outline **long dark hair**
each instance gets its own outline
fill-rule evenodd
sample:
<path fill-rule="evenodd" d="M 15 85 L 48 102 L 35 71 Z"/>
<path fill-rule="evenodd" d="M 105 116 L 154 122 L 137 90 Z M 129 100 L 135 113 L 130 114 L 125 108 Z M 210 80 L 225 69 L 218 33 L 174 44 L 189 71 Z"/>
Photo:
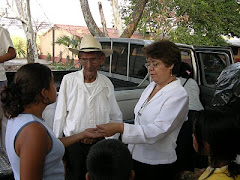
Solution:
<path fill-rule="evenodd" d="M 180 70 L 178 75 L 176 76 L 178 77 L 182 77 L 187 79 L 192 77 L 192 70 L 191 66 L 187 63 L 182 61 L 180 65 Z"/>
<path fill-rule="evenodd" d="M 214 110 L 205 111 L 200 112 L 200 117 L 196 121 L 194 127 L 194 134 L 198 143 L 198 150 L 202 155 L 204 152 L 204 142 L 207 142 L 209 145 L 210 155 L 209 153 L 210 159 L 210 165 L 213 169 L 213 170 L 208 177 L 214 172 L 215 168 L 217 168 L 221 162 L 225 162 L 228 167 L 229 172 L 231 177 L 235 178 L 236 176 L 240 174 L 240 165 L 236 164 L 235 160 L 237 156 L 240 152 L 240 143 L 238 143 L 238 139 L 240 136 L 240 116 L 236 114 L 225 112 L 221 112 Z"/>
<path fill-rule="evenodd" d="M 36 96 L 40 94 L 43 88 L 48 89 L 49 89 L 52 76 L 51 70 L 46 66 L 42 64 L 37 63 L 33 63 L 31 64 L 27 64 L 21 67 L 16 73 L 14 77 L 14 81 L 9 85 L 4 87 L 1 92 L 1 96 L 2 106 L 5 114 L 8 118 L 11 117 L 15 117 L 17 116 L 24 111 L 25 106 L 32 103 L 40 101 L 36 99 Z"/>

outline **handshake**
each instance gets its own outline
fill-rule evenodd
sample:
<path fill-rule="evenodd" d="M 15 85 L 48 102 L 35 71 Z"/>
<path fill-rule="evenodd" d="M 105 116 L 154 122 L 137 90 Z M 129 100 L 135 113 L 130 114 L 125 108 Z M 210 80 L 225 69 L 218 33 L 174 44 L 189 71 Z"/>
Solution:
<path fill-rule="evenodd" d="M 124 128 L 124 124 L 122 123 L 107 123 L 109 124 L 105 124 L 97 125 L 96 128 L 89 128 L 82 132 L 81 134 L 84 138 L 81 139 L 80 142 L 86 144 L 92 144 L 99 140 L 105 138 L 103 137 L 108 137 L 112 136 L 117 133 L 123 133 Z"/>

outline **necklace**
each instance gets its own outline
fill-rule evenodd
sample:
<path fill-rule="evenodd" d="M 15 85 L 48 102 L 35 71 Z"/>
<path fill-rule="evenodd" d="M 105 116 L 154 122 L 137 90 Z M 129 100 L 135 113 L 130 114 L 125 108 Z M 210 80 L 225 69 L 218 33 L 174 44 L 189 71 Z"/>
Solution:
<path fill-rule="evenodd" d="M 168 84 L 169 84 L 177 79 L 175 78 L 171 80 Z"/>
<path fill-rule="evenodd" d="M 150 96 L 145 100 L 140 109 L 138 112 L 138 116 L 141 116 L 142 114 L 142 112 L 147 105 L 150 100 L 152 96 L 150 93 Z M 172 79 L 170 82 L 166 83 L 169 84 L 177 79 L 176 78 Z M 156 87 L 155 85 L 154 90 Z M 159 88 L 158 92 L 160 90 Z M 162 88 L 163 88 L 163 87 L 162 86 Z M 155 93 L 154 92 L 154 94 L 155 94 Z"/>
<path fill-rule="evenodd" d="M 142 114 L 143 109 L 146 107 L 148 100 L 148 98 L 147 98 L 142 105 L 139 111 L 138 112 L 138 116 L 141 116 Z"/>

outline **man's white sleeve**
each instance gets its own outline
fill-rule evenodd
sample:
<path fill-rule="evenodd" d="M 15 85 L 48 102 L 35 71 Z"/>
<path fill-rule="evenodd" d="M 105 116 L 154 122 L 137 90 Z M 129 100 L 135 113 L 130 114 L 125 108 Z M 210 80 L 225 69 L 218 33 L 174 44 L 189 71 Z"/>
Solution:
<path fill-rule="evenodd" d="M 58 95 L 56 109 L 54 119 L 53 127 L 53 131 L 58 138 L 62 137 L 63 135 L 63 129 L 66 123 L 67 107 L 67 82 L 65 78 L 63 78 Z"/>

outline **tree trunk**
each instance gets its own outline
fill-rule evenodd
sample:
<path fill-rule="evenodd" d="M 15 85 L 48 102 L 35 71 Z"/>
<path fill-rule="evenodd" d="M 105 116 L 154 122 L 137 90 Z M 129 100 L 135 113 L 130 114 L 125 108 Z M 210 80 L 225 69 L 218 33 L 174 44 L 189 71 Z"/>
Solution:
<path fill-rule="evenodd" d="M 118 37 L 120 37 L 121 33 L 122 35 L 123 29 L 122 21 L 121 17 L 119 9 L 120 9 L 118 5 L 118 0 L 111 0 L 112 5 L 113 13 L 115 28 L 116 28 L 118 32 Z"/>
<path fill-rule="evenodd" d="M 34 54 L 31 41 L 30 39 L 27 39 L 27 62 L 30 63 L 34 63 Z"/>
<path fill-rule="evenodd" d="M 28 28 L 27 30 L 30 42 L 29 40 L 30 43 L 31 41 L 31 46 L 28 47 L 32 49 L 29 49 L 27 52 L 31 54 L 28 55 L 31 56 L 33 55 L 33 57 L 28 57 L 28 63 L 31 63 L 38 59 L 38 55 L 37 50 L 35 34 L 33 30 L 31 17 L 30 4 L 30 0 L 26 0 L 27 8 L 27 15 L 28 21 L 27 28 Z M 30 52 L 30 50 L 34 51 L 32 52 Z"/>
<path fill-rule="evenodd" d="M 106 38 L 107 36 L 108 38 L 108 33 L 106 25 L 106 21 L 104 15 L 101 2 L 98 2 L 100 15 L 101 17 L 101 21 L 103 28 L 103 32 Z"/>
<path fill-rule="evenodd" d="M 99 37 L 105 37 L 104 33 L 99 29 L 93 18 L 89 8 L 88 0 L 80 0 L 81 7 L 84 18 L 88 28 L 91 34 L 96 36 Z"/>
<path fill-rule="evenodd" d="M 148 1 L 149 0 L 139 0 L 135 7 L 131 17 L 130 20 L 130 21 L 124 30 L 120 37 L 123 38 L 130 38 L 136 29 L 139 22 L 143 13 L 143 12 L 145 5 Z"/>
<path fill-rule="evenodd" d="M 139 0 L 135 7 L 134 11 L 132 15 L 131 20 L 123 32 L 120 37 L 123 38 L 130 38 L 136 29 L 141 17 L 142 16 L 145 5 L 148 1 L 149 0 Z M 91 34 L 100 37 L 105 37 L 104 33 L 99 29 L 94 20 L 90 11 L 88 3 L 88 0 L 80 0 L 80 2 L 85 21 Z M 119 19 L 118 21 L 120 21 Z"/>
<path fill-rule="evenodd" d="M 21 21 L 23 29 L 25 33 L 27 41 L 27 59 L 28 63 L 33 63 L 35 59 L 38 59 L 38 57 L 36 43 L 34 36 L 33 28 L 32 27 L 31 16 L 29 0 L 26 0 L 25 2 L 22 0 L 15 0 L 18 12 L 20 16 L 20 18 L 15 18 Z"/>

